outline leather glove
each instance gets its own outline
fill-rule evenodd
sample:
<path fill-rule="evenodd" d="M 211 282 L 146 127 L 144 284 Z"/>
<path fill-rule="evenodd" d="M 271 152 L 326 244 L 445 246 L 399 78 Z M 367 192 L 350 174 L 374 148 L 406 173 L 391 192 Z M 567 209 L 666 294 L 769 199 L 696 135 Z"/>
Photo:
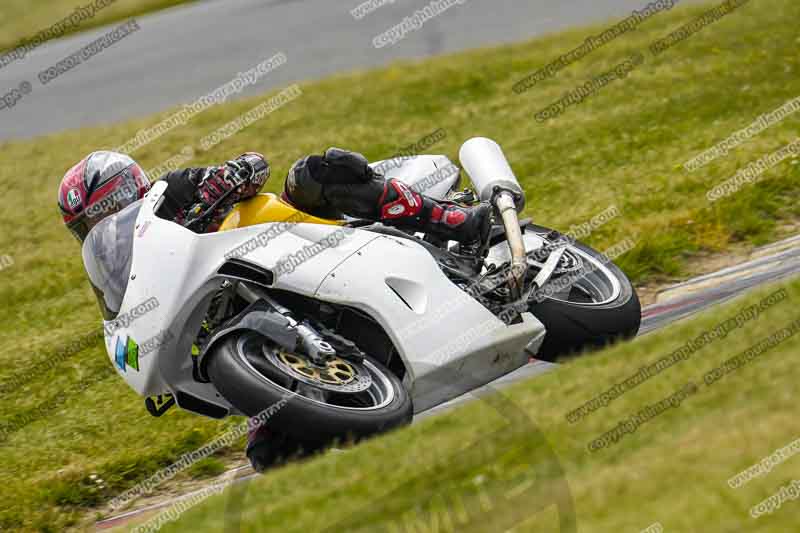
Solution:
<path fill-rule="evenodd" d="M 235 159 L 227 162 L 222 167 L 211 167 L 206 169 L 198 185 L 198 192 L 204 204 L 208 206 L 213 204 L 229 191 L 239 189 L 227 196 L 231 204 L 255 195 L 265 183 L 270 173 L 269 165 L 265 158 L 259 154 L 250 152 L 243 154 Z"/>
<path fill-rule="evenodd" d="M 230 171 L 228 168 L 224 167 L 210 167 L 204 170 L 198 185 L 198 193 L 202 202 L 206 206 L 210 206 L 216 202 L 232 189 L 235 189 L 246 183 L 245 179 L 239 177 L 237 173 Z M 229 198 L 233 195 L 228 195 Z"/>
<path fill-rule="evenodd" d="M 241 199 L 249 198 L 257 194 L 266 182 L 270 176 L 270 165 L 264 156 L 255 152 L 246 152 L 235 159 L 226 163 L 226 167 L 230 169 L 240 177 L 245 178 L 247 183 L 241 191 Z"/>

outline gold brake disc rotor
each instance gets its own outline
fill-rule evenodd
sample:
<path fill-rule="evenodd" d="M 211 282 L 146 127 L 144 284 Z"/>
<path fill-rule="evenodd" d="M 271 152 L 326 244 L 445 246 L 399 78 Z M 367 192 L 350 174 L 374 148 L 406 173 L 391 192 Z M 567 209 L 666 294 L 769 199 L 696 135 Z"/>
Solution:
<path fill-rule="evenodd" d="M 370 375 L 361 365 L 336 357 L 331 358 L 322 365 L 318 365 L 310 361 L 305 355 L 279 350 L 266 352 L 269 360 L 288 374 L 299 380 L 324 389 L 339 392 L 358 392 L 368 389 L 372 383 L 372 379 Z"/>

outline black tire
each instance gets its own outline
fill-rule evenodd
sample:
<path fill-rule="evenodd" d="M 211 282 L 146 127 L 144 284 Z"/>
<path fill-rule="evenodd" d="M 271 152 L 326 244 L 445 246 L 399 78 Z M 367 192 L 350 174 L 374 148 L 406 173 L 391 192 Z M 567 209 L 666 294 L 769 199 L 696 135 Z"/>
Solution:
<path fill-rule="evenodd" d="M 373 359 L 367 358 L 370 364 L 384 375 L 393 389 L 394 395 L 387 405 L 369 410 L 343 408 L 315 401 L 298 394 L 292 394 L 281 408 L 275 410 L 266 423 L 267 427 L 273 428 L 310 445 L 324 445 L 335 440 L 359 440 L 410 423 L 413 413 L 411 398 L 401 381 L 390 371 Z M 287 390 L 264 376 L 265 364 L 275 369 L 265 358 L 245 354 L 240 340 L 248 336 L 269 342 L 266 338 L 250 332 L 239 332 L 219 342 L 208 356 L 207 373 L 215 387 L 232 405 L 249 417 L 255 416 L 287 397 Z"/>
<path fill-rule="evenodd" d="M 621 288 L 620 293 L 616 299 L 605 304 L 586 307 L 559 300 L 546 298 L 540 302 L 533 302 L 529 307 L 530 312 L 545 325 L 547 331 L 542 345 L 535 358 L 552 362 L 561 357 L 575 354 L 591 348 L 603 347 L 617 340 L 634 337 L 638 333 L 641 322 L 641 305 L 635 290 L 627 276 L 611 261 L 604 265 L 619 281 Z M 603 255 L 576 240 L 573 245 L 585 253 L 597 259 L 603 259 Z M 529 225 L 525 230 L 552 236 L 558 232 L 541 226 Z"/>

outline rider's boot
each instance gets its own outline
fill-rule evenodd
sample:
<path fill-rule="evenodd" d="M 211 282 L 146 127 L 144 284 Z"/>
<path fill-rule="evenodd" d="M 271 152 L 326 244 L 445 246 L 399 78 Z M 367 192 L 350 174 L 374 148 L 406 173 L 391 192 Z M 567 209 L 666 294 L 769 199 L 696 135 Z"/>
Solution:
<path fill-rule="evenodd" d="M 415 192 L 404 183 L 395 179 L 388 179 L 384 187 L 384 191 L 378 203 L 380 221 L 388 225 L 409 227 L 435 236 L 443 240 L 453 240 L 464 244 L 483 243 L 487 239 L 491 225 L 491 206 L 485 202 L 473 207 L 466 207 L 448 202 L 441 202 Z"/>
<path fill-rule="evenodd" d="M 267 469 L 281 465 L 293 459 L 305 457 L 317 452 L 323 448 L 323 444 L 294 438 L 285 433 L 274 428 L 262 425 L 249 431 L 246 450 L 246 455 L 250 461 L 253 469 L 260 473 Z"/>
<path fill-rule="evenodd" d="M 279 465 L 293 457 L 301 454 L 302 450 L 291 441 L 285 434 L 269 429 L 262 425 L 255 429 L 251 429 L 248 433 L 248 440 L 246 450 L 246 455 L 255 471 L 260 473 L 269 468 Z"/>
<path fill-rule="evenodd" d="M 275 464 L 277 457 L 277 448 L 274 442 L 270 442 L 270 436 L 263 426 L 254 430 L 250 430 L 248 434 L 248 440 L 246 450 L 246 456 L 250 461 L 253 468 L 256 472 L 262 472 L 267 468 Z"/>

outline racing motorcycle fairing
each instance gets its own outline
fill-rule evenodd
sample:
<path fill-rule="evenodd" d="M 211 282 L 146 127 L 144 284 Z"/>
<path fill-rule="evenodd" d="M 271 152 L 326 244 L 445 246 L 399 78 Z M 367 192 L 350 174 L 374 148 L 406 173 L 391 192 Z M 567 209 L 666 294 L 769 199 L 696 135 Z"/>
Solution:
<path fill-rule="evenodd" d="M 327 223 L 266 223 L 200 235 L 155 215 L 167 184 L 159 181 L 143 200 L 134 229 L 133 254 L 127 288 L 116 320 L 105 322 L 107 352 L 119 375 L 143 397 L 174 393 L 180 406 L 192 410 L 181 398 L 190 397 L 235 414 L 235 410 L 210 383 L 202 383 L 193 378 L 192 347 L 212 299 L 226 278 L 219 271 L 232 258 L 276 274 L 270 287 L 364 310 L 384 329 L 394 343 L 407 371 L 405 381 L 421 408 L 435 401 L 458 395 L 528 362 L 525 348 L 532 338 L 539 338 L 545 333 L 542 324 L 528 313 L 521 324 L 508 326 L 450 282 L 424 247 L 412 241 Z M 294 261 L 290 270 L 280 266 L 300 250 L 318 250 L 320 241 L 331 243 L 310 260 Z M 273 197 L 254 202 L 253 210 L 276 218 Z M 446 310 L 455 304 L 458 318 L 447 318 Z M 415 335 L 403 330 L 411 324 L 420 329 Z M 246 250 L 242 257 L 231 257 L 231 251 Z M 259 237 L 270 234 L 268 241 Z"/>
<path fill-rule="evenodd" d="M 415 412 L 419 412 L 491 381 L 527 363 L 529 359 L 526 347 L 535 351 L 545 334 L 543 325 L 529 313 L 522 313 L 523 322 L 507 325 L 482 305 L 446 278 L 437 263 L 426 249 L 413 241 L 388 236 L 371 241 L 329 273 L 317 291 L 317 297 L 325 301 L 345 304 L 359 309 L 375 319 L 388 334 L 406 366 L 405 384 L 411 390 Z M 354 299 L 354 295 L 363 295 L 370 297 Z"/>

